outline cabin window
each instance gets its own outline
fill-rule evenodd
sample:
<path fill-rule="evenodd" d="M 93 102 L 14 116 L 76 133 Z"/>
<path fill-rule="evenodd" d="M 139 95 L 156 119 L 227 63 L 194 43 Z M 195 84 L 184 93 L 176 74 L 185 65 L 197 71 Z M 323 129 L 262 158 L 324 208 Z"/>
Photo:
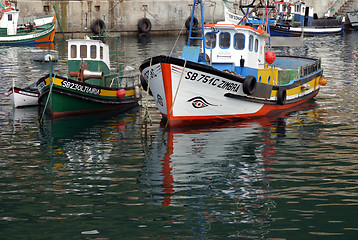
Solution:
<path fill-rule="evenodd" d="M 8 21 L 12 21 L 12 14 L 9 14 L 8 17 Z"/>
<path fill-rule="evenodd" d="M 254 36 L 250 35 L 249 40 L 249 50 L 252 51 L 253 49 L 253 37 Z"/>
<path fill-rule="evenodd" d="M 254 48 L 255 52 L 258 52 L 258 47 L 259 43 L 258 39 L 255 39 L 255 44 Z"/>
<path fill-rule="evenodd" d="M 77 58 L 77 46 L 75 45 L 71 45 L 71 58 Z"/>
<path fill-rule="evenodd" d="M 206 48 L 215 48 L 216 44 L 216 34 L 212 32 L 210 32 L 206 34 L 205 39 L 205 44 Z"/>
<path fill-rule="evenodd" d="M 103 59 L 103 47 L 101 45 L 100 50 L 100 59 L 104 60 Z"/>
<path fill-rule="evenodd" d="M 90 55 L 91 59 L 96 59 L 97 56 L 95 55 L 97 55 L 96 48 L 97 50 L 96 45 L 91 45 L 90 48 Z"/>
<path fill-rule="evenodd" d="M 219 39 L 219 44 L 221 48 L 226 49 L 230 47 L 230 34 L 227 32 L 222 32 L 224 33 L 220 33 L 219 37 L 220 41 Z"/>
<path fill-rule="evenodd" d="M 245 45 L 245 35 L 241 33 L 236 33 L 234 36 L 234 48 L 240 50 L 244 49 Z"/>
<path fill-rule="evenodd" d="M 87 46 L 85 45 L 81 45 L 80 48 L 80 58 L 87 58 Z"/>

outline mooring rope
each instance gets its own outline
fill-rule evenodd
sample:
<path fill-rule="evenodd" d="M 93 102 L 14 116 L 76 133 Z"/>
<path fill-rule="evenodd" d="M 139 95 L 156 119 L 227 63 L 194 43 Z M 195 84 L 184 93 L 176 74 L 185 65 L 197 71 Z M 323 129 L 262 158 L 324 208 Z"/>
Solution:
<path fill-rule="evenodd" d="M 174 44 L 172 49 L 169 55 L 169 58 L 171 56 L 176 46 L 180 36 L 181 36 L 183 30 L 185 26 L 185 22 L 181 29 Z"/>
<path fill-rule="evenodd" d="M 47 106 L 51 95 L 52 93 L 52 91 L 54 80 L 56 76 L 56 73 L 53 78 L 52 75 L 52 73 L 50 77 L 51 84 L 47 99 L 44 107 L 40 121 L 40 124 L 42 124 L 42 122 L 44 115 L 46 111 Z"/>
<path fill-rule="evenodd" d="M 144 107 L 144 111 L 142 125 L 140 126 L 143 126 L 147 121 L 148 118 L 151 125 L 152 124 L 152 120 L 149 114 L 148 105 L 149 93 L 150 89 L 151 73 L 152 63 L 152 59 L 151 57 L 150 62 L 149 72 L 148 83 L 147 89 L 146 102 Z"/>
<path fill-rule="evenodd" d="M 167 115 L 167 120 L 165 128 L 166 126 L 167 128 L 169 121 L 170 117 L 175 103 L 176 99 L 179 89 L 179 88 L 181 84 L 182 78 L 184 74 L 186 66 L 187 61 L 185 60 L 182 72 L 181 73 L 180 79 L 176 91 L 173 101 L 172 106 L 170 110 L 168 117 Z"/>

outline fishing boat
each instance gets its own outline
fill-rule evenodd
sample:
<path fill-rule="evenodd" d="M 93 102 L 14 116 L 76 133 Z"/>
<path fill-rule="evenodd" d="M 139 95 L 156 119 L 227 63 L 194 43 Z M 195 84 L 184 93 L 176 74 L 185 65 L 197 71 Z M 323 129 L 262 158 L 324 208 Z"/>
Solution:
<path fill-rule="evenodd" d="M 353 29 L 357 31 L 358 29 L 358 10 L 353 11 L 347 12 L 347 19 L 349 24 Z"/>
<path fill-rule="evenodd" d="M 34 19 L 27 23 L 22 24 L 18 24 L 19 20 L 19 10 L 14 8 L 9 5 L 5 6 L 1 4 L 0 7 L 0 44 L 37 44 L 53 42 L 55 37 L 56 15 L 49 17 L 47 16 Z"/>
<path fill-rule="evenodd" d="M 330 17 L 324 18 L 318 18 L 317 14 L 314 12 L 313 8 L 308 6 L 302 1 L 297 1 L 294 5 L 290 5 L 290 11 L 284 12 L 280 12 L 277 14 L 275 24 L 270 24 L 270 28 L 269 30 L 271 36 L 299 36 L 303 34 L 305 36 L 328 35 L 332 35 L 341 34 L 344 30 L 344 19 L 338 19 Z"/>
<path fill-rule="evenodd" d="M 237 25 L 225 22 L 204 25 L 204 19 L 201 15 L 202 37 L 192 37 L 192 31 L 189 32 L 188 45 L 184 46 L 181 57 L 167 56 L 162 55 L 149 58 L 140 65 L 141 81 L 143 88 L 151 93 L 160 112 L 169 127 L 173 127 L 182 125 L 201 124 L 209 122 L 223 121 L 262 117 L 272 114 L 277 111 L 284 111 L 309 100 L 318 94 L 321 85 L 325 85 L 327 81 L 323 76 L 320 59 L 295 56 L 276 56 L 266 44 L 270 36 L 264 29 L 243 25 Z M 202 41 L 202 46 L 194 46 L 190 44 L 193 39 Z M 202 1 L 194 1 L 192 15 L 193 19 L 196 3 L 203 9 Z"/>
<path fill-rule="evenodd" d="M 112 110 L 123 110 L 137 105 L 141 97 L 137 71 L 133 68 L 123 66 L 119 64 L 113 69 L 111 69 L 110 62 L 110 55 L 109 46 L 100 40 L 91 39 L 87 37 L 83 39 L 72 39 L 68 40 L 68 77 L 62 77 L 55 74 L 51 68 L 50 73 L 38 80 L 37 84 L 40 94 L 39 101 L 46 111 L 53 117 Z"/>
<path fill-rule="evenodd" d="M 5 93 L 5 96 L 9 97 L 12 103 L 15 108 L 19 108 L 33 106 L 39 106 L 38 99 L 40 95 L 36 85 L 36 82 L 34 82 L 23 88 L 20 88 L 13 85 L 9 90 L 9 91 Z"/>

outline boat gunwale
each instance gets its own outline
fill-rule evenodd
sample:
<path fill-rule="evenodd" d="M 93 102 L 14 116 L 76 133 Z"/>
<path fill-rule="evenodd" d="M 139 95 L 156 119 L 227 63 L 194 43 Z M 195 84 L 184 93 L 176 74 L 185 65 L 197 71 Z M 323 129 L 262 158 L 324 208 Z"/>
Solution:
<path fill-rule="evenodd" d="M 245 78 L 230 73 L 224 72 L 215 68 L 211 66 L 182 59 L 174 57 L 164 56 L 165 55 L 160 55 L 155 57 L 147 59 L 141 64 L 139 68 L 141 72 L 146 68 L 150 66 L 150 59 L 152 59 L 152 66 L 156 64 L 166 63 L 170 64 L 174 64 L 178 66 L 184 67 L 184 63 L 187 68 L 192 68 L 201 71 L 207 72 L 214 75 L 226 78 L 233 81 L 243 83 Z M 272 90 L 278 90 L 279 88 L 288 89 L 294 88 L 304 84 L 308 82 L 322 74 L 323 70 L 320 66 L 320 61 L 319 59 L 303 57 L 304 56 L 292 56 L 285 55 L 281 56 L 277 56 L 277 58 L 284 57 L 303 59 L 314 61 L 314 63 L 307 67 L 315 67 L 316 70 L 312 72 L 308 72 L 304 75 L 299 78 L 293 80 L 287 84 L 275 85 L 267 84 L 268 85 L 272 86 Z M 261 84 L 265 84 L 267 83 L 263 83 Z"/>

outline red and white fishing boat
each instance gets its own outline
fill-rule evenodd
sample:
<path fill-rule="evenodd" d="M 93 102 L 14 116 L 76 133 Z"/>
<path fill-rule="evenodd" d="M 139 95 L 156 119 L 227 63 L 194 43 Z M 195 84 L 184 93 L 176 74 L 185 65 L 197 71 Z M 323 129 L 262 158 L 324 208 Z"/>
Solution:
<path fill-rule="evenodd" d="M 290 56 L 275 57 L 275 53 L 268 50 L 267 42 L 269 37 L 266 31 L 260 27 L 256 29 L 246 25 L 237 25 L 225 22 L 204 25 L 203 17 L 200 22 L 203 26 L 201 39 L 203 43 L 202 47 L 196 46 L 190 46 L 190 40 L 197 38 L 192 37 L 190 30 L 188 46 L 184 46 L 181 58 L 169 56 L 158 56 L 147 59 L 140 65 L 142 87 L 150 91 L 161 114 L 169 126 L 175 126 L 191 124 L 201 124 L 205 122 L 222 121 L 252 118 L 267 116 L 277 111 L 284 111 L 307 101 L 317 95 L 321 85 L 325 85 L 327 80 L 322 77 L 323 72 L 319 59 Z M 193 14 L 197 3 L 202 8 L 202 1 L 193 0 Z"/>

